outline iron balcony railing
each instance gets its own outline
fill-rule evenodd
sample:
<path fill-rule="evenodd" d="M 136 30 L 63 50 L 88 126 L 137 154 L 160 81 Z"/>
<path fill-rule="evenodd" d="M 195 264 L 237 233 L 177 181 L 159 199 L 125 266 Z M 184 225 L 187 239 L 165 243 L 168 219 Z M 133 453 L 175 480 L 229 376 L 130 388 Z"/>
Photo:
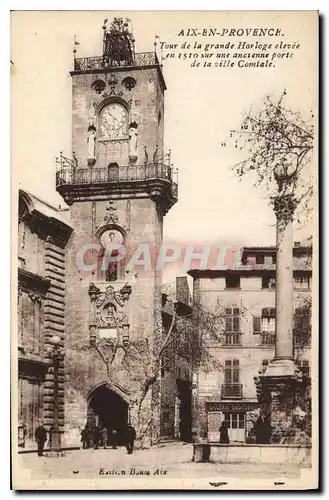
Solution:
<path fill-rule="evenodd" d="M 301 347 L 302 346 L 310 345 L 311 341 L 311 335 L 309 332 L 305 332 L 305 333 L 294 334 L 294 338 L 293 336 L 294 341 L 294 345 L 297 346 Z"/>
<path fill-rule="evenodd" d="M 242 342 L 242 334 L 240 333 L 225 333 L 224 336 L 224 345 L 240 345 Z"/>
<path fill-rule="evenodd" d="M 131 54 L 128 58 L 126 54 L 116 54 L 111 57 L 106 55 L 97 57 L 75 58 L 74 62 L 74 70 L 77 71 L 100 70 L 113 67 L 138 67 L 155 65 L 160 66 L 157 56 L 155 52 L 145 52 L 143 53 L 139 53 Z"/>
<path fill-rule="evenodd" d="M 222 399 L 229 398 L 242 398 L 242 384 L 237 383 L 231 384 L 226 384 L 226 383 L 222 385 L 221 392 L 221 397 Z"/>
<path fill-rule="evenodd" d="M 122 166 L 114 166 L 98 168 L 93 167 L 89 168 L 76 168 L 73 166 L 65 166 L 56 172 L 56 187 L 67 185 L 91 184 L 114 183 L 118 183 L 139 181 L 162 180 L 171 183 L 172 195 L 178 197 L 178 186 L 173 180 L 173 170 L 171 166 L 165 164 L 149 163 L 150 164 Z"/>
<path fill-rule="evenodd" d="M 267 333 L 268 332 L 263 332 L 261 335 L 261 345 L 274 345 L 275 343 L 275 334 Z"/>

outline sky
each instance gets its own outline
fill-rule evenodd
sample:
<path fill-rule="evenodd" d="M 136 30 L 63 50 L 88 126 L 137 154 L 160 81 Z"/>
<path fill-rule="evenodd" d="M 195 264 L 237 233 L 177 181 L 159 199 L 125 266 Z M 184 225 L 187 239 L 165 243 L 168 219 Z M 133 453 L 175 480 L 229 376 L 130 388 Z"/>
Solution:
<path fill-rule="evenodd" d="M 79 42 L 77 57 L 102 55 L 102 26 L 104 18 L 112 19 L 116 15 L 126 15 L 131 19 L 135 38 L 136 52 L 152 51 L 155 33 L 164 41 L 170 43 L 195 42 L 222 43 L 224 39 L 210 39 L 200 36 L 189 39 L 177 35 L 183 29 L 260 27 L 279 28 L 284 32 L 284 42 L 300 42 L 300 48 L 291 59 L 282 60 L 275 68 L 260 69 L 240 68 L 192 68 L 188 61 L 166 58 L 163 62 L 163 71 L 167 87 L 165 99 L 165 147 L 171 149 L 173 162 L 179 171 L 179 201 L 166 216 L 164 222 L 164 241 L 207 243 L 217 240 L 250 245 L 275 244 L 275 219 L 264 189 L 252 187 L 252 179 L 246 178 L 240 182 L 229 169 L 240 158 L 233 144 L 223 148 L 221 143 L 227 140 L 230 129 L 239 127 L 245 110 L 261 105 L 267 95 L 278 97 L 285 88 L 287 92 L 286 104 L 293 109 L 306 113 L 317 108 L 317 35 L 314 14 L 303 15 L 299 12 L 234 12 L 124 12 L 79 11 L 37 12 L 12 12 L 12 106 L 12 165 L 14 182 L 56 206 L 65 204 L 55 190 L 55 158 L 62 150 L 66 155 L 71 156 L 71 79 L 69 73 L 73 63 L 73 34 Z M 311 233 L 310 226 L 300 228 L 296 225 L 294 239 L 299 242 Z M 264 37 L 264 42 L 274 42 L 268 37 Z"/>

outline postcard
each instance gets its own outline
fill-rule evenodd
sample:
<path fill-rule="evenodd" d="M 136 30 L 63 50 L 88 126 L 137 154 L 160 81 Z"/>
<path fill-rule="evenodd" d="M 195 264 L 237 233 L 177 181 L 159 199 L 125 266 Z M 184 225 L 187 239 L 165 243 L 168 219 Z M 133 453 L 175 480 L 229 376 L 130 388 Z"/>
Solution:
<path fill-rule="evenodd" d="M 12 438 L 13 490 L 313 490 L 318 488 L 318 135 L 319 15 L 314 11 L 135 11 L 13 11 L 11 17 L 12 268 Z"/>

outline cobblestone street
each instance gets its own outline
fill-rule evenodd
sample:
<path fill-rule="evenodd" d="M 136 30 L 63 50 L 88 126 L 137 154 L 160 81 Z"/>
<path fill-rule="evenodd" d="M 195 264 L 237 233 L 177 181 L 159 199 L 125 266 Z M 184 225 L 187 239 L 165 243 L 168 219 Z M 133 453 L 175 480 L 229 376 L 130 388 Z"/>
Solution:
<path fill-rule="evenodd" d="M 208 487 L 210 481 L 231 481 L 235 478 L 259 480 L 270 479 L 272 483 L 276 481 L 296 480 L 300 477 L 299 466 L 283 464 L 221 464 L 217 462 L 203 463 L 195 463 L 191 462 L 192 454 L 192 445 L 185 445 L 178 443 L 145 450 L 136 450 L 132 456 L 127 454 L 125 448 L 112 449 L 86 450 L 67 451 L 63 457 L 38 457 L 36 453 L 20 454 L 18 458 L 20 471 L 26 476 L 33 480 L 56 479 L 56 485 L 59 479 L 104 479 L 104 488 L 111 488 L 118 479 L 133 479 L 137 481 L 169 479 L 184 481 L 194 478 L 207 480 Z"/>

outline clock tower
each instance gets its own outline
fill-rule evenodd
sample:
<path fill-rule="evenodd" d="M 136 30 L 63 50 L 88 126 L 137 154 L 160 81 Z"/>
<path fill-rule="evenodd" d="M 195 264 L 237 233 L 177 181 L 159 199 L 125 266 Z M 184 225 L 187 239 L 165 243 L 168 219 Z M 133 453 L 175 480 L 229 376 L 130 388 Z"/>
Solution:
<path fill-rule="evenodd" d="M 161 270 L 157 270 L 152 257 L 151 265 L 141 266 L 132 258 L 141 247 L 153 257 L 162 243 L 163 217 L 177 200 L 177 185 L 174 181 L 170 155 L 165 153 L 163 144 L 164 122 L 164 92 L 166 88 L 160 65 L 155 52 L 136 53 L 132 34 L 127 20 L 116 18 L 109 26 L 105 21 L 103 28 L 103 53 L 100 57 L 75 58 L 72 73 L 72 159 L 62 155 L 57 159 L 56 188 L 70 208 L 71 222 L 74 230 L 67 248 L 66 263 L 67 269 L 65 334 L 62 339 L 65 347 L 65 380 L 60 381 L 65 403 L 63 438 L 65 446 L 79 443 L 81 429 L 87 424 L 91 429 L 98 425 L 117 432 L 119 442 L 122 438 L 129 422 L 136 428 L 137 434 L 152 442 L 156 441 L 159 432 L 160 374 L 155 363 L 162 336 L 161 299 Z"/>

